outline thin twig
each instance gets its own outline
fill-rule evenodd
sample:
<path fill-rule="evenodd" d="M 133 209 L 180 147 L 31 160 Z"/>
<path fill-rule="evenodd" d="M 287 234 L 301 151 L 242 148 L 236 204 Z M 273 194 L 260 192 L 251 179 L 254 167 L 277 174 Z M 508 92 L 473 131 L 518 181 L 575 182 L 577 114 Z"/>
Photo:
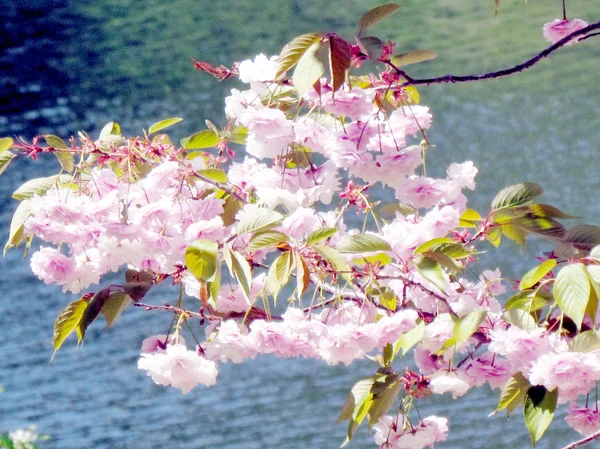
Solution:
<path fill-rule="evenodd" d="M 600 431 L 597 431 L 597 432 L 590 435 L 582 439 L 572 443 L 562 448 L 563 449 L 573 449 L 581 446 L 600 438 Z"/>
<path fill-rule="evenodd" d="M 458 76 L 449 74 L 441 77 L 422 79 L 416 79 L 409 76 L 403 71 L 396 68 L 396 72 L 404 77 L 407 81 L 399 85 L 399 87 L 422 85 L 469 82 L 492 79 L 508 76 L 525 70 L 530 68 L 544 58 L 548 57 L 553 52 L 569 43 L 575 38 L 581 36 L 580 40 L 584 40 L 590 37 L 598 35 L 600 33 L 587 34 L 600 28 L 600 22 L 596 22 L 586 27 L 574 32 L 547 48 L 530 59 L 513 67 L 493 72 L 477 75 Z"/>

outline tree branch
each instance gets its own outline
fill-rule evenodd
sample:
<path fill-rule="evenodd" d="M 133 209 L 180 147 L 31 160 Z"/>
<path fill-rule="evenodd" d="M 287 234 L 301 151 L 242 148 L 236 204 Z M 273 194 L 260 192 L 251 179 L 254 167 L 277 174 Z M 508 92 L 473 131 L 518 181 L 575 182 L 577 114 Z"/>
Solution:
<path fill-rule="evenodd" d="M 582 439 L 572 443 L 562 448 L 563 449 L 573 449 L 591 442 L 599 438 L 600 438 L 600 431 L 597 432 Z"/>
<path fill-rule="evenodd" d="M 409 76 L 403 71 L 395 67 L 391 66 L 396 72 L 406 78 L 406 82 L 399 85 L 399 87 L 422 85 L 469 82 L 499 78 L 518 73 L 530 68 L 551 54 L 558 49 L 564 46 L 575 38 L 579 37 L 583 40 L 600 34 L 600 33 L 587 34 L 600 28 L 600 22 L 596 22 L 586 27 L 574 32 L 547 48 L 530 59 L 513 67 L 493 72 L 477 75 L 471 75 L 461 76 L 449 74 L 441 77 L 422 79 L 416 79 Z"/>

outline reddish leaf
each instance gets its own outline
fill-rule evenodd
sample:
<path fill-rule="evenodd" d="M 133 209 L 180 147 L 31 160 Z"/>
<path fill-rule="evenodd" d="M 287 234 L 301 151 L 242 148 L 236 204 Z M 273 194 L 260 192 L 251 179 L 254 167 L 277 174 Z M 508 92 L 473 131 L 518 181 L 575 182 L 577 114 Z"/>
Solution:
<path fill-rule="evenodd" d="M 333 91 L 337 91 L 344 83 L 346 79 L 346 75 L 351 63 L 351 46 L 344 40 L 334 35 L 329 38 L 330 50 L 329 58 L 330 62 L 330 68 Z"/>

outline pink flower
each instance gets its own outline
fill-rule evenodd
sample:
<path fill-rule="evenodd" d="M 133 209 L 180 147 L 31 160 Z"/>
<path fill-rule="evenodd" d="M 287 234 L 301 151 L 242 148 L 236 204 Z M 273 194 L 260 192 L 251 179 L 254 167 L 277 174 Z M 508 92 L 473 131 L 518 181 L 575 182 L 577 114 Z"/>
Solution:
<path fill-rule="evenodd" d="M 194 351 L 187 350 L 185 346 L 181 344 L 168 345 L 165 352 L 143 353 L 138 361 L 138 368 L 146 371 L 156 384 L 161 385 L 170 385 L 181 390 L 183 393 L 187 393 L 199 384 L 210 386 L 215 384 L 218 372 L 215 363 L 199 355 Z"/>
<path fill-rule="evenodd" d="M 246 151 L 250 154 L 258 158 L 274 158 L 285 153 L 289 144 L 294 140 L 295 136 L 293 130 L 292 123 L 286 119 L 285 115 L 281 110 L 266 108 L 265 109 L 255 110 L 248 109 L 239 120 L 248 128 L 248 133 Z"/>
<path fill-rule="evenodd" d="M 31 256 L 31 269 L 44 283 L 49 284 L 55 283 L 59 285 L 63 285 L 71 280 L 76 275 L 75 260 L 64 255 L 59 251 L 53 248 L 47 247 L 43 247 Z"/>
<path fill-rule="evenodd" d="M 165 353 L 166 347 L 169 345 L 173 345 L 177 343 L 185 345 L 185 341 L 182 336 L 177 339 L 175 335 L 168 336 L 163 334 L 149 337 L 143 340 L 141 350 L 142 353 Z"/>
<path fill-rule="evenodd" d="M 543 355 L 532 365 L 529 379 L 532 385 L 542 385 L 549 390 L 559 389 L 559 403 L 565 403 L 589 392 L 600 378 L 600 366 L 595 358 L 591 354 L 572 352 L 562 352 L 557 354 L 552 353 Z"/>
<path fill-rule="evenodd" d="M 466 393 L 470 388 L 468 375 L 463 370 L 459 369 L 454 369 L 451 371 L 444 369 L 433 374 L 430 379 L 430 385 L 431 391 L 435 394 L 443 394 L 450 391 L 454 400 Z"/>
<path fill-rule="evenodd" d="M 412 428 L 407 425 L 403 415 L 398 415 L 394 417 L 386 415 L 381 417 L 373 427 L 375 431 L 374 439 L 381 449 L 422 449 L 427 447 L 433 448 L 435 442 L 444 441 L 447 437 L 448 427 L 446 418 L 434 416 L 430 416 L 422 420 L 421 425 L 416 425 Z"/>
<path fill-rule="evenodd" d="M 543 28 L 543 34 L 546 39 L 553 44 L 561 40 L 567 36 L 575 32 L 588 26 L 588 23 L 580 19 L 566 20 L 557 19 L 545 24 Z M 579 39 L 573 39 L 564 45 L 571 45 Z"/>
<path fill-rule="evenodd" d="M 598 404 L 592 409 L 585 407 L 580 407 L 574 402 L 570 404 L 570 405 L 565 419 L 569 426 L 584 436 L 590 435 L 600 430 L 600 413 L 598 410 Z"/>

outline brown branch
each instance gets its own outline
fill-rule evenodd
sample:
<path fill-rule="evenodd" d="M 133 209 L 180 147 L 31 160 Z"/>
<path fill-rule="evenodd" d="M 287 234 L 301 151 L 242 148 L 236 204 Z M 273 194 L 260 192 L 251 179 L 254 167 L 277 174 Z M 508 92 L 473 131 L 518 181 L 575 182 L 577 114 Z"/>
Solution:
<path fill-rule="evenodd" d="M 184 314 L 190 317 L 201 318 L 209 318 L 198 312 L 192 312 L 188 310 L 172 306 L 167 303 L 161 306 L 157 305 L 153 305 L 142 303 L 135 303 L 132 305 L 139 307 L 143 307 L 147 310 L 162 310 L 171 311 L 178 314 Z"/>
<path fill-rule="evenodd" d="M 598 35 L 599 33 L 587 34 L 600 28 L 600 22 L 596 22 L 586 27 L 574 32 L 547 48 L 530 59 L 513 67 L 493 72 L 477 75 L 471 75 L 461 76 L 449 74 L 441 77 L 422 79 L 416 79 L 409 76 L 403 71 L 390 65 L 396 72 L 406 78 L 406 81 L 398 86 L 402 87 L 420 85 L 425 85 L 449 83 L 456 83 L 478 81 L 499 78 L 518 73 L 530 68 L 548 56 L 574 39 L 581 36 L 580 40 L 584 40 L 590 37 Z"/>
<path fill-rule="evenodd" d="M 572 443 L 562 448 L 563 449 L 574 449 L 581 446 L 600 438 L 600 431 L 597 431 L 597 432 L 590 435 L 582 439 Z"/>

